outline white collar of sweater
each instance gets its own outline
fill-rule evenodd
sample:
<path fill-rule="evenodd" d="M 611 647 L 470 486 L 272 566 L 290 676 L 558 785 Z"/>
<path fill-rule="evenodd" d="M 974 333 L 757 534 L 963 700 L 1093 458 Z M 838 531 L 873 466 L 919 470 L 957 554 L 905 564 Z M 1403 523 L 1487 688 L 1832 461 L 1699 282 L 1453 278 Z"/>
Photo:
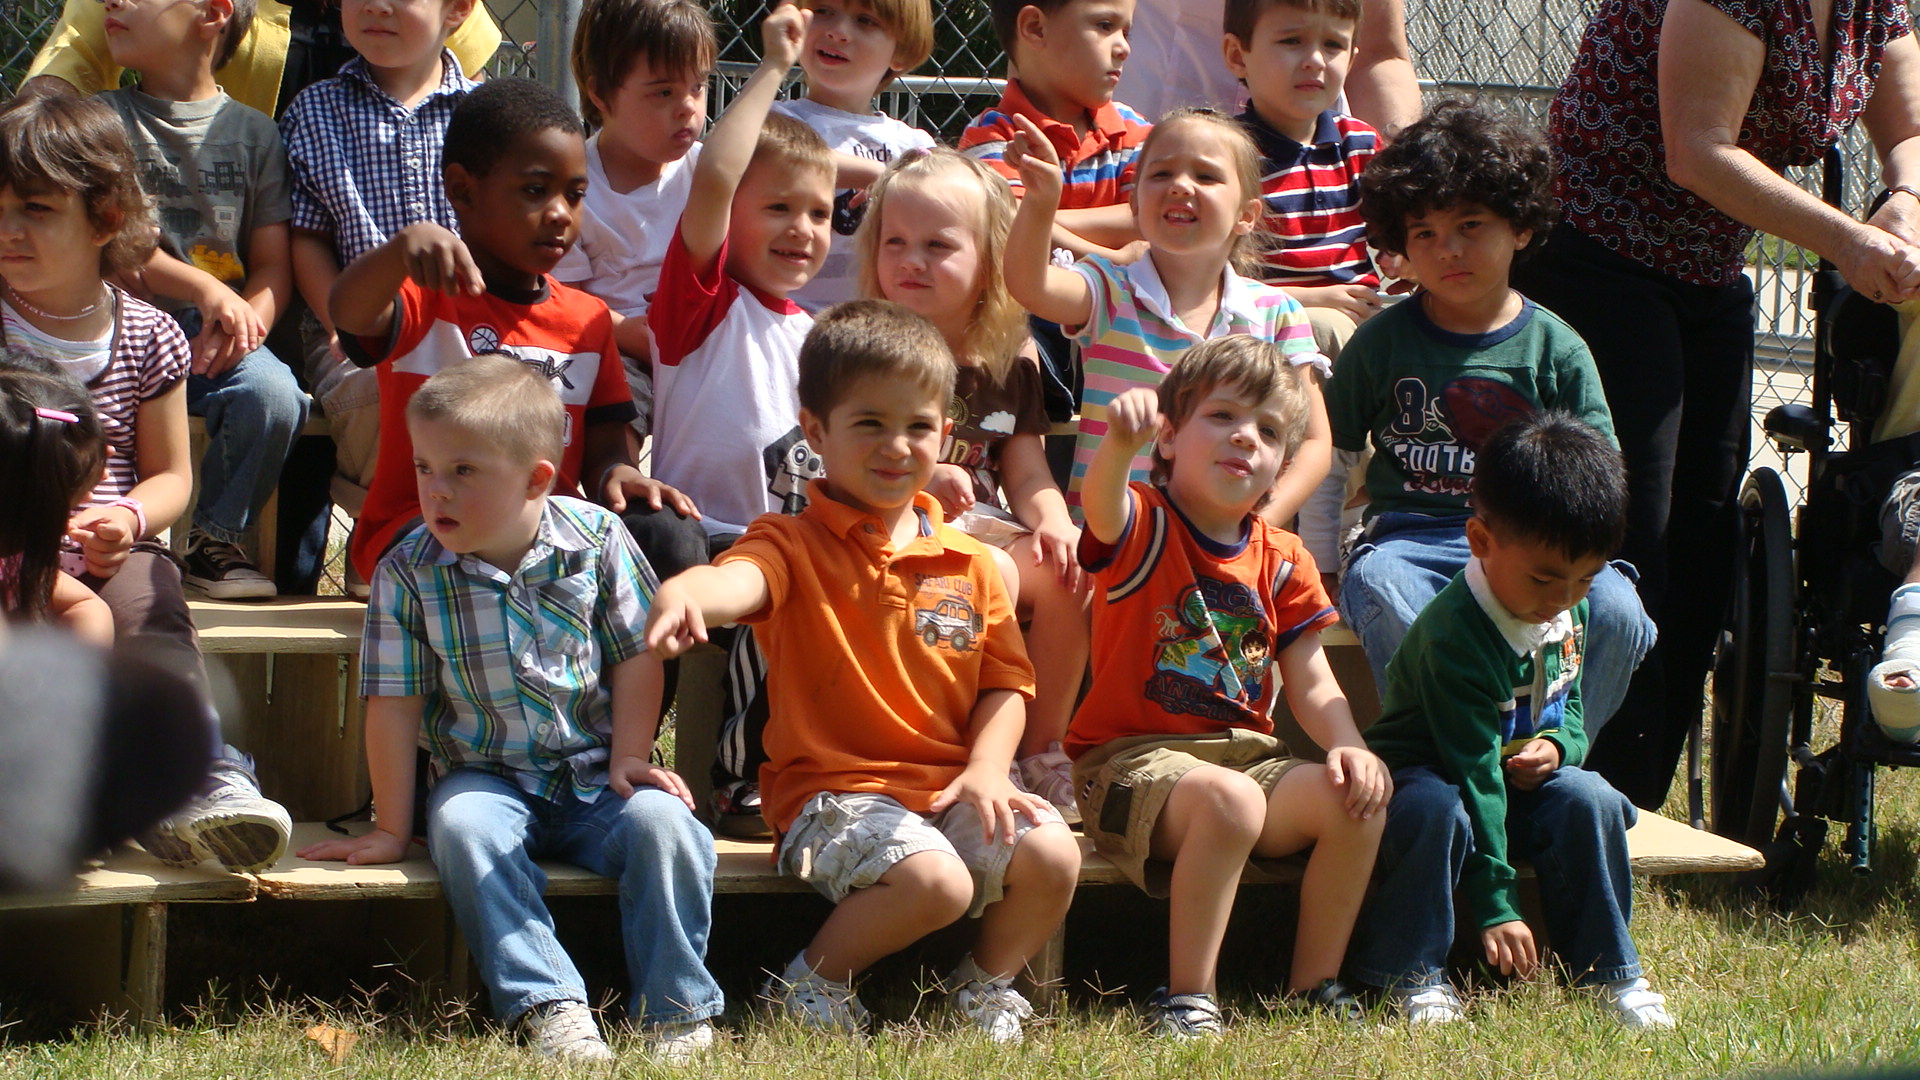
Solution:
<path fill-rule="evenodd" d="M 1507 609 L 1494 594 L 1479 557 L 1470 557 L 1465 569 L 1465 579 L 1474 599 L 1493 622 L 1505 641 L 1518 657 L 1529 657 L 1548 641 L 1559 641 L 1572 632 L 1573 619 L 1570 611 L 1563 611 L 1547 622 L 1535 623 L 1522 620 Z"/>

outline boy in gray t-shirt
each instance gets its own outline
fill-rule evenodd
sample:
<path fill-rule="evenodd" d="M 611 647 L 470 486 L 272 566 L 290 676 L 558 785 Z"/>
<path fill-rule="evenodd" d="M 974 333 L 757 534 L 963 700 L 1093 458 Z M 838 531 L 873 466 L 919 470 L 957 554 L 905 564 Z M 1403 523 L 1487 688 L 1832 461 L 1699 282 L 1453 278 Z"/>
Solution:
<path fill-rule="evenodd" d="M 138 85 L 102 94 L 125 124 L 160 231 L 160 249 L 144 271 L 145 283 L 193 341 L 193 365 L 187 388 L 189 412 L 206 419 L 208 446 L 198 468 L 200 491 L 193 513 L 185 580 L 216 599 L 270 598 L 277 590 L 238 546 L 278 484 L 280 470 L 307 416 L 308 401 L 292 370 L 264 347 L 265 338 L 291 294 L 288 171 L 277 128 L 267 116 L 228 97 L 213 79 L 253 16 L 254 0 L 209 0 L 206 6 L 127 5 L 113 13 L 107 41 L 116 63 L 141 72 Z"/>

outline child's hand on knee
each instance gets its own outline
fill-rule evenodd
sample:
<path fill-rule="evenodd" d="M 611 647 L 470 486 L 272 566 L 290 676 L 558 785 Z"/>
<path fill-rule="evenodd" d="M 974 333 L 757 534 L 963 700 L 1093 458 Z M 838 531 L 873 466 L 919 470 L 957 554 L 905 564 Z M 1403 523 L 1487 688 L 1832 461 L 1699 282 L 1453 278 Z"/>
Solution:
<path fill-rule="evenodd" d="M 609 786 L 624 799 L 632 797 L 637 788 L 644 786 L 657 788 L 679 798 L 690 811 L 696 809 L 691 792 L 684 780 L 674 771 L 653 763 L 645 758 L 628 755 L 615 760 L 609 764 Z"/>
<path fill-rule="evenodd" d="M 1538 962 L 1537 946 L 1530 929 L 1524 921 L 1517 920 L 1485 928 L 1480 934 L 1487 963 L 1505 974 L 1521 978 L 1530 978 Z"/>
<path fill-rule="evenodd" d="M 1327 753 L 1327 767 L 1329 778 L 1335 786 L 1346 788 L 1346 809 L 1352 817 L 1363 820 L 1371 818 L 1387 806 L 1393 790 L 1391 775 L 1383 761 L 1370 751 L 1356 747 L 1336 747 Z"/>
<path fill-rule="evenodd" d="M 938 794 L 929 809 L 936 814 L 961 802 L 974 806 L 982 822 L 983 838 L 991 844 L 997 833 L 1005 844 L 1014 844 L 1019 831 L 1016 814 L 1023 813 L 1036 824 L 1042 822 L 1038 812 L 1049 805 L 1045 800 L 1021 791 L 1014 786 L 1005 767 L 998 769 L 983 763 L 968 764 L 961 775 Z"/>

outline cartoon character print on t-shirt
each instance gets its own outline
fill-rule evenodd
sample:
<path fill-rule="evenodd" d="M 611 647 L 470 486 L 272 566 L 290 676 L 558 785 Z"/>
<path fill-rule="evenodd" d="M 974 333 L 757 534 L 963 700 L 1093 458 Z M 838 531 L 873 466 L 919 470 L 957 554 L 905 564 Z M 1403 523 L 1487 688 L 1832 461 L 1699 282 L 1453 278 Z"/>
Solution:
<path fill-rule="evenodd" d="M 849 188 L 837 191 L 831 220 L 834 233 L 839 236 L 850 237 L 856 232 L 865 214 L 867 202 L 863 197 L 866 189 Z M 852 156 L 877 162 L 884 166 L 892 161 L 893 153 L 890 147 L 856 143 L 846 149 Z"/>
<path fill-rule="evenodd" d="M 823 460 L 810 448 L 800 427 L 796 426 L 762 451 L 769 492 L 780 505 L 777 512 L 792 515 L 800 514 L 807 506 L 807 488 L 810 480 L 824 475 Z"/>
<path fill-rule="evenodd" d="M 1272 652 L 1265 609 L 1257 593 L 1244 584 L 1197 576 L 1195 584 L 1183 591 L 1177 604 L 1160 608 L 1153 616 L 1158 641 L 1155 668 L 1145 688 L 1145 697 L 1172 713 L 1201 716 L 1225 724 L 1244 723 L 1263 698 Z"/>
<path fill-rule="evenodd" d="M 1396 381 L 1393 395 L 1398 414 L 1387 428 L 1387 448 L 1406 475 L 1404 491 L 1449 495 L 1469 495 L 1476 454 L 1489 436 L 1506 421 L 1534 412 L 1534 404 L 1504 381 L 1468 375 L 1449 380 L 1434 394 L 1422 378 L 1409 376 Z"/>

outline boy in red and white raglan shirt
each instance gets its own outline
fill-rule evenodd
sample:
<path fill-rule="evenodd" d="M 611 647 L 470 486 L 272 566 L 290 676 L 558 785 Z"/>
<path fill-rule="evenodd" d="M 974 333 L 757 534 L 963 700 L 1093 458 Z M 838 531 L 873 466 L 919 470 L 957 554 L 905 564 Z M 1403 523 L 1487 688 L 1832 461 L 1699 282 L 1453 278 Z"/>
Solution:
<path fill-rule="evenodd" d="M 464 99 L 448 124 L 445 181 L 462 236 L 429 222 L 409 226 L 344 269 L 332 292 L 332 312 L 344 346 L 359 363 L 378 366 L 382 415 L 377 469 L 348 556 L 369 579 L 382 552 L 422 518 L 404 412 L 413 393 L 429 376 L 472 355 L 495 352 L 512 356 L 548 377 L 568 413 L 566 435 L 555 491 L 579 489 L 618 512 L 629 492 L 654 498 L 656 487 L 633 469 L 623 427 L 635 414 L 605 303 L 547 276 L 578 235 L 578 204 L 587 184 L 582 124 L 554 93 L 525 79 L 493 79 Z"/>

